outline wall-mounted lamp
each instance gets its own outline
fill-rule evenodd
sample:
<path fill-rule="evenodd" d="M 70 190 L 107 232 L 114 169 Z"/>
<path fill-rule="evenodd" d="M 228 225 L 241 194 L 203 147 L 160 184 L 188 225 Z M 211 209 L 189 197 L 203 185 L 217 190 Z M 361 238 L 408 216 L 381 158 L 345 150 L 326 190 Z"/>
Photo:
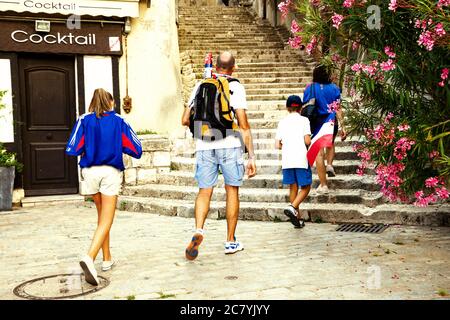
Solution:
<path fill-rule="evenodd" d="M 125 23 L 124 30 L 125 34 L 127 34 L 131 33 L 132 27 L 131 22 L 131 18 L 129 17 L 127 17 Z"/>
<path fill-rule="evenodd" d="M 132 98 L 127 95 L 124 99 L 123 97 L 123 109 L 127 114 L 131 112 L 132 106 Z"/>
<path fill-rule="evenodd" d="M 50 21 L 42 20 L 36 20 L 35 23 L 35 31 L 38 32 L 44 32 L 49 33 L 51 28 L 51 24 Z"/>

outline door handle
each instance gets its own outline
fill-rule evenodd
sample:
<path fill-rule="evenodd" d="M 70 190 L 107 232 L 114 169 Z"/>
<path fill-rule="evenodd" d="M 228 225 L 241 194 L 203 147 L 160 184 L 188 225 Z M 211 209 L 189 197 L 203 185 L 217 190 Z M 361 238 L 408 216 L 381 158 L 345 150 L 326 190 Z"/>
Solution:
<path fill-rule="evenodd" d="M 46 136 L 47 140 L 51 140 L 53 137 L 52 133 L 48 133 Z"/>

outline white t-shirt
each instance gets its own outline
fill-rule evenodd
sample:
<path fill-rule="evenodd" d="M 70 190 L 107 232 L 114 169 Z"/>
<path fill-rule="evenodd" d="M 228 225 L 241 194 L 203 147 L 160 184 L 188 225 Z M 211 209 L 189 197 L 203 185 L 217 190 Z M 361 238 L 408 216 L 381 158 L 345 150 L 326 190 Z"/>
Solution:
<path fill-rule="evenodd" d="M 310 124 L 309 119 L 300 115 L 298 112 L 291 113 L 279 122 L 276 134 L 276 139 L 282 142 L 282 169 L 298 168 L 308 169 L 307 152 L 304 137 L 307 135 L 311 135 Z"/>
<path fill-rule="evenodd" d="M 238 148 L 242 147 L 241 139 L 235 136 L 228 136 L 224 139 L 213 141 L 204 141 L 200 139 L 197 139 L 196 146 L 196 151 L 218 149 Z M 230 101 L 230 105 L 235 109 L 233 110 L 242 109 L 246 110 L 248 109 L 245 89 L 243 85 L 236 81 L 234 81 L 229 84 L 230 90 L 234 94 L 231 94 Z M 197 83 L 192 92 L 190 98 L 188 102 L 188 106 L 192 108 L 195 98 L 196 94 L 201 82 Z"/>

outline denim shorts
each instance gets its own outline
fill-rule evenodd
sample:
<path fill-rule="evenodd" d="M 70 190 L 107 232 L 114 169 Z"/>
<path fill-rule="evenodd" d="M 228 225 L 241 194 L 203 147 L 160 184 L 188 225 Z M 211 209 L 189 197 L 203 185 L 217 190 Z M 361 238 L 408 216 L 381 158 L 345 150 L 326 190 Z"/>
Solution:
<path fill-rule="evenodd" d="M 200 189 L 205 189 L 215 187 L 217 184 L 219 172 L 219 167 L 224 177 L 225 185 L 239 187 L 243 185 L 244 169 L 244 161 L 242 148 L 229 148 L 227 149 L 223 149 L 205 150 L 197 151 L 197 159 L 195 177 L 198 183 Z"/>
<path fill-rule="evenodd" d="M 282 170 L 283 174 L 283 184 L 286 185 L 296 184 L 299 186 L 304 187 L 308 186 L 312 184 L 312 175 L 311 168 L 306 169 L 298 168 L 292 168 L 290 169 L 284 169 Z"/>

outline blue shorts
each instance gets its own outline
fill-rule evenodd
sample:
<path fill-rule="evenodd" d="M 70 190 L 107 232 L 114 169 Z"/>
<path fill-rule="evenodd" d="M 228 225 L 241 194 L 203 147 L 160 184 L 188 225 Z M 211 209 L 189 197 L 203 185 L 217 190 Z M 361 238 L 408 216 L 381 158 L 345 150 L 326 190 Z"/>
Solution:
<path fill-rule="evenodd" d="M 221 149 L 197 151 L 197 159 L 195 177 L 198 183 L 200 189 L 205 189 L 215 187 L 217 184 L 219 172 L 219 166 L 224 177 L 225 185 L 239 187 L 243 185 L 244 169 L 244 161 L 242 148 L 230 148 L 228 149 Z"/>
<path fill-rule="evenodd" d="M 306 169 L 300 168 L 291 168 L 289 169 L 284 169 L 282 170 L 283 174 L 283 184 L 286 185 L 296 184 L 299 186 L 304 187 L 308 186 L 312 184 L 312 173 L 311 168 Z"/>

